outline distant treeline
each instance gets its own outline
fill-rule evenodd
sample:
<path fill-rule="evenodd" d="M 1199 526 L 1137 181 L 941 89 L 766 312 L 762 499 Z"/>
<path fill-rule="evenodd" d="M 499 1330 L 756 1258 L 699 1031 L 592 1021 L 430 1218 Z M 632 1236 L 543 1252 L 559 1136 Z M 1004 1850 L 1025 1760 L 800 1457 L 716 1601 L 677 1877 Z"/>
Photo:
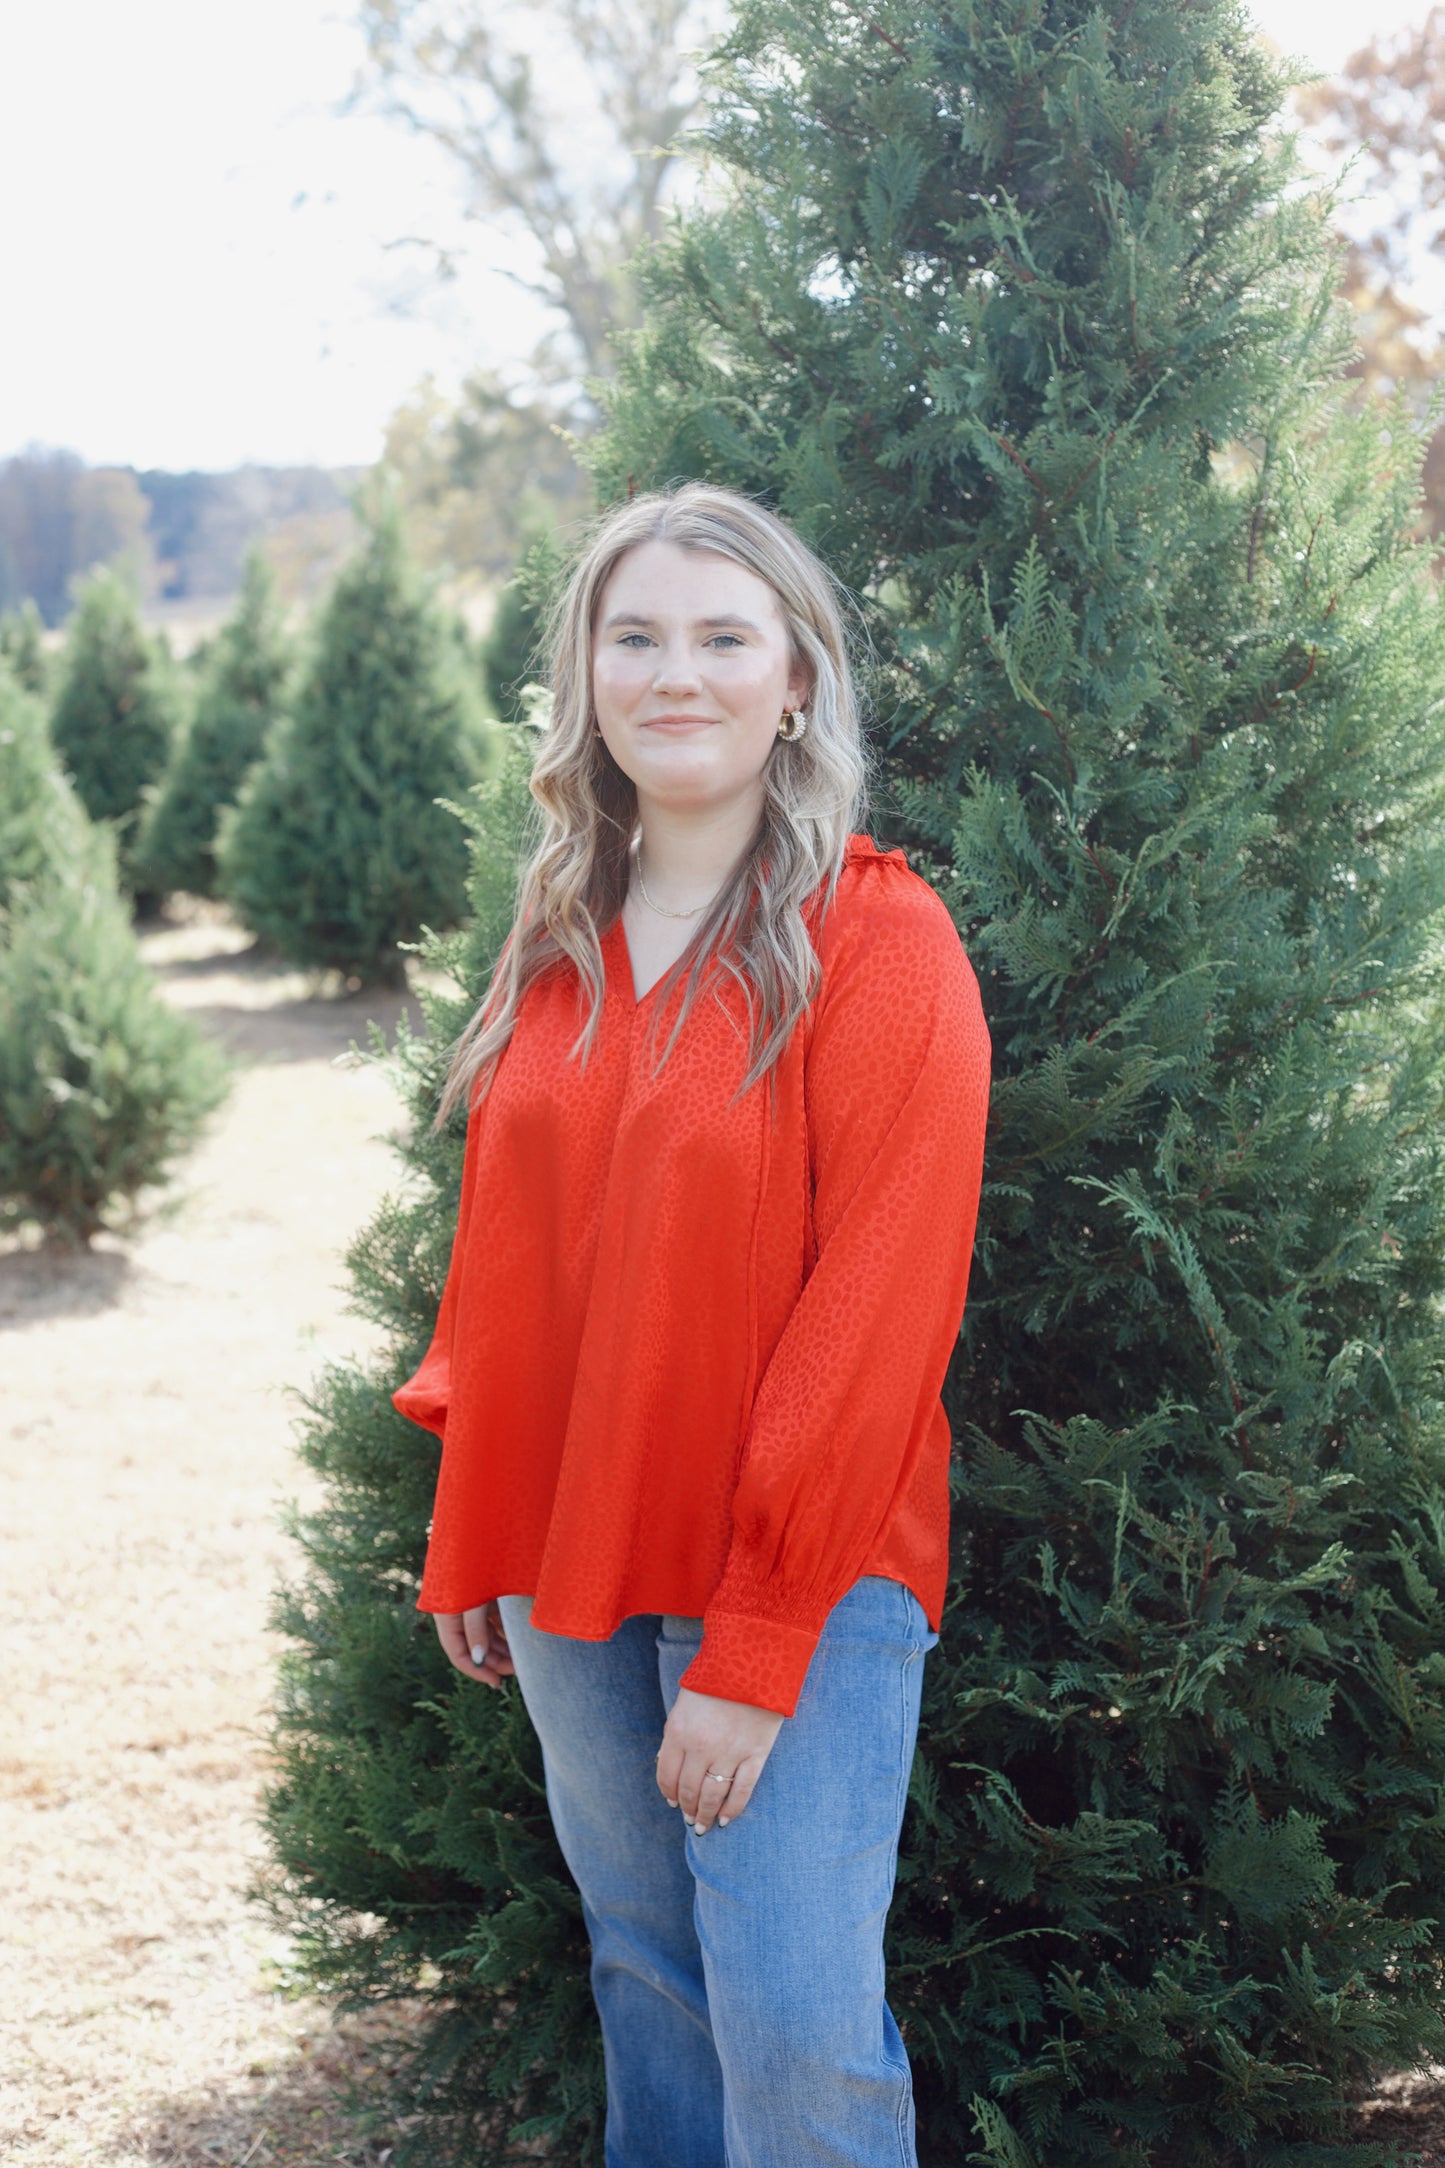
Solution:
<path fill-rule="evenodd" d="M 71 451 L 32 447 L 0 463 L 0 615 L 31 598 L 48 625 L 60 624 L 71 608 L 76 578 L 100 564 L 122 564 L 147 599 L 226 598 L 238 591 L 247 550 L 255 543 L 276 542 L 283 587 L 307 586 L 306 569 L 313 559 L 331 559 L 350 520 L 349 494 L 364 470 L 248 466 L 222 474 L 89 466 Z"/>

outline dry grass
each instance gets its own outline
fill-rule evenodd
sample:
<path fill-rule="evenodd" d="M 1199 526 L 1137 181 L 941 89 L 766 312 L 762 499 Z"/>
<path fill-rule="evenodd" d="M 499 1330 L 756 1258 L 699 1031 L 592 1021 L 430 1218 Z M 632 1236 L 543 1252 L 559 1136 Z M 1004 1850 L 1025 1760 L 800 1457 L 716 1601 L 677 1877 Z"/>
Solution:
<path fill-rule="evenodd" d="M 0 1851 L 6 1862 L 8 1952 L 0 1998 L 0 2155 L 11 2168 L 90 2168 L 90 2163 L 310 2163 L 384 2158 L 386 2139 L 361 2149 L 341 2103 L 350 2080 L 385 2095 L 376 2019 L 332 2026 L 323 2008 L 286 2000 L 279 1983 L 286 1952 L 241 1895 L 260 1858 L 253 1811 L 265 1761 L 265 1714 L 274 1653 L 263 1620 L 284 1547 L 275 1525 L 280 1499 L 305 1492 L 292 1452 L 290 1388 L 305 1387 L 321 1357 L 363 1352 L 367 1329 L 344 1315 L 339 1251 L 397 1173 L 382 1137 L 400 1117 L 388 1083 L 374 1068 L 334 1065 L 372 1014 L 390 1030 L 405 998 L 328 999 L 299 976 L 258 964 L 221 913 L 205 911 L 146 937 L 166 993 L 223 1037 L 239 1061 L 232 1098 L 184 1169 L 164 1212 L 127 1243 L 103 1237 L 88 1255 L 64 1258 L 14 1242 L 0 1249 L 0 1359 L 4 1373 L 4 1456 L 0 1463 L 5 1705 L 0 1721 Z"/>

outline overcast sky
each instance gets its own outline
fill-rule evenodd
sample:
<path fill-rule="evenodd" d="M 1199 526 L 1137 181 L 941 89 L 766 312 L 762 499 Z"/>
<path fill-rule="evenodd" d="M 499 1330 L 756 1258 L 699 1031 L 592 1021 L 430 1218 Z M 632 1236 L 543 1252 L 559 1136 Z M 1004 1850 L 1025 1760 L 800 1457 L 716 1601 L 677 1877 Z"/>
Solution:
<path fill-rule="evenodd" d="M 9 11 L 0 87 L 0 286 L 6 328 L 0 343 L 0 457 L 32 442 L 71 447 L 93 463 L 219 468 L 244 462 L 349 464 L 376 458 L 386 417 L 428 371 L 450 387 L 468 367 L 526 352 L 538 323 L 512 284 L 487 271 L 485 236 L 472 228 L 473 265 L 453 285 L 439 285 L 406 235 L 457 235 L 456 187 L 441 156 L 393 122 L 339 112 L 362 55 L 344 0 L 76 0 L 67 5 Z M 1257 20 L 1281 45 L 1329 71 L 1377 30 L 1424 17 L 1429 0 L 1256 0 Z"/>

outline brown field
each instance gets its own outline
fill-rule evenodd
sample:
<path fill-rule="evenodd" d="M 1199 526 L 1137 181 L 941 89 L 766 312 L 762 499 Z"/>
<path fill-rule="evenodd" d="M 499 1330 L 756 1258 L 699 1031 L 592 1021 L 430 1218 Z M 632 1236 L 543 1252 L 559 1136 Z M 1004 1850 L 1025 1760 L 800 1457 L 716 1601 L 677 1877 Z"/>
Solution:
<path fill-rule="evenodd" d="M 368 1329 L 345 1313 L 339 1253 L 397 1175 L 385 1138 L 400 1112 L 384 1075 L 344 1059 L 371 1015 L 391 1029 L 407 997 L 332 998 L 300 976 L 257 961 L 222 912 L 201 909 L 144 937 L 165 993 L 221 1036 L 238 1061 L 231 1099 L 133 1239 L 105 1238 L 80 1258 L 0 1244 L 5 1703 L 0 1721 L 0 1855 L 5 1861 L 6 1952 L 0 1976 L 0 2158 L 8 2168 L 299 2168 L 386 2162 L 400 2127 L 387 2109 L 388 2034 L 408 2016 L 334 2021 L 324 2006 L 286 1994 L 287 1949 L 243 1895 L 261 1857 L 254 1807 L 266 1767 L 266 1711 L 274 1653 L 264 1614 L 286 1548 L 275 1524 L 279 1502 L 307 1491 L 292 1451 L 291 1415 L 320 1358 L 364 1352 Z M 1438 2085 L 1387 2087 L 1361 2124 L 1445 2168 L 1445 2110 Z M 353 2092 L 372 2104 L 365 2128 L 345 2108 Z"/>

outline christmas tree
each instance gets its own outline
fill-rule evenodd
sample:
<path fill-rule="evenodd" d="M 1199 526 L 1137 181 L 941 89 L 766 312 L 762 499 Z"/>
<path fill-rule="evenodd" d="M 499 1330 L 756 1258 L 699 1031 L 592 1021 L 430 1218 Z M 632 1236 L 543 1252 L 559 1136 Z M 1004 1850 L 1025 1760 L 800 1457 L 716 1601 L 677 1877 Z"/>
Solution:
<path fill-rule="evenodd" d="M 798 523 L 855 591 L 869 639 L 881 782 L 875 824 L 948 898 L 981 978 L 997 1064 L 985 1201 L 967 1320 L 946 1394 L 956 1436 L 955 1575 L 927 1695 L 890 1933 L 890 1997 L 914 2059 L 921 2159 L 994 2168 L 1359 2168 L 1382 2150 L 1350 2142 L 1349 2106 L 1379 2073 L 1445 2052 L 1445 1492 L 1440 924 L 1445 906 L 1445 644 L 1425 555 L 1409 544 L 1420 450 L 1409 426 L 1351 414 L 1326 217 L 1276 131 L 1283 84 L 1233 0 L 869 6 L 745 4 L 716 74 L 714 195 L 649 262 L 649 324 L 625 357 L 596 463 L 603 497 L 697 473 L 762 495 Z M 408 1620 L 432 1467 L 402 1499 L 386 1390 L 424 1343 L 456 1197 L 433 1166 L 422 1218 L 385 1217 L 355 1260 L 362 1297 L 396 1332 L 395 1360 L 318 1404 L 311 1449 L 333 1488 L 289 1622 L 301 1641 L 277 1827 L 296 1917 L 309 1920 L 319 1977 L 363 1995 L 427 1985 L 450 2015 L 436 2034 L 437 2105 L 475 2114 L 495 2148 L 544 2134 L 557 2160 L 599 2160 L 593 2035 L 571 1893 L 549 1849 L 511 1701 L 448 1681 Z M 475 999 L 490 947 L 456 962 Z M 485 2124 L 515 2082 L 513 2117 Z"/>
<path fill-rule="evenodd" d="M 215 837 L 221 810 L 235 803 L 249 771 L 261 755 L 268 732 L 278 715 L 292 664 L 291 649 L 274 600 L 273 584 L 265 561 L 254 551 L 247 560 L 238 606 L 206 653 L 194 716 L 145 815 L 137 850 L 149 885 L 163 892 L 182 890 L 203 896 L 215 894 Z"/>
<path fill-rule="evenodd" d="M 51 1241 L 81 1245 L 106 1225 L 124 1224 L 142 1189 L 161 1182 L 224 1094 L 225 1066 L 191 1021 L 164 1005 L 137 946 L 128 911 L 116 887 L 114 837 L 90 824 L 54 758 L 40 707 L 0 664 L 0 1229 L 37 1224 Z"/>
<path fill-rule="evenodd" d="M 6 664 L 24 689 L 43 698 L 48 690 L 49 670 L 44 644 L 44 622 L 34 601 L 28 598 L 19 608 L 0 617 L 0 661 Z"/>
<path fill-rule="evenodd" d="M 61 771 L 48 736 L 43 709 L 0 656 L 0 911 L 9 904 L 18 888 L 58 872 L 78 859 L 88 823 L 71 786 Z"/>
<path fill-rule="evenodd" d="M 51 721 L 51 737 L 91 820 L 114 823 L 122 873 L 130 886 L 135 884 L 134 846 L 144 792 L 163 772 L 180 720 L 180 687 L 164 643 L 145 635 L 132 591 L 116 572 L 101 569 L 85 581 L 67 637 Z"/>
<path fill-rule="evenodd" d="M 518 721 L 528 710 L 528 688 L 545 677 L 544 622 L 549 603 L 556 590 L 562 559 L 556 537 L 546 533 L 529 544 L 514 573 L 499 594 L 493 619 L 481 644 L 480 662 L 491 712 L 508 722 Z"/>
<path fill-rule="evenodd" d="M 440 800 L 460 798 L 477 775 L 482 747 L 462 646 L 426 596 L 407 560 L 395 511 L 375 505 L 364 547 L 340 576 L 325 606 L 297 695 L 275 727 L 234 808 L 223 815 L 217 849 L 221 888 L 249 925 L 295 963 L 338 970 L 364 982 L 403 983 L 401 943 L 414 941 L 424 928 L 454 925 L 464 909 L 466 858 L 462 825 Z"/>

